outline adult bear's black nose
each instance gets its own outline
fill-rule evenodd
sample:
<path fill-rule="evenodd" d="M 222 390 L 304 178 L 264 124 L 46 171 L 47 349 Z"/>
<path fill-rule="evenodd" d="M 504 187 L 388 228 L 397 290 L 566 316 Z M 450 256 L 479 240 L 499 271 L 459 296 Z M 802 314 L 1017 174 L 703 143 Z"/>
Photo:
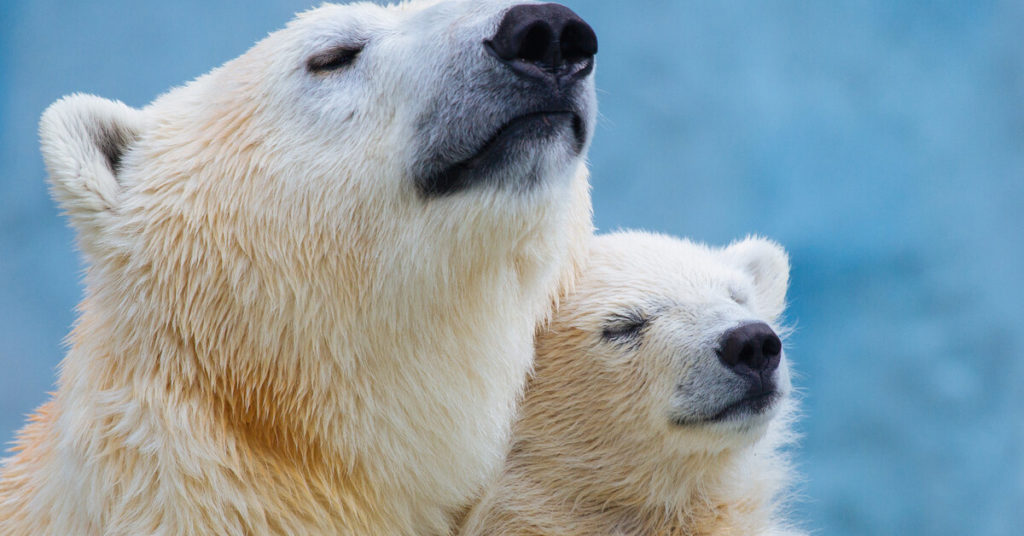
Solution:
<path fill-rule="evenodd" d="M 775 370 L 780 365 L 782 346 L 781 341 L 774 331 L 766 324 L 761 322 L 743 324 L 725 333 L 721 339 L 720 346 L 718 353 L 720 360 L 731 369 L 742 374 L 747 369 L 757 375 Z"/>
<path fill-rule="evenodd" d="M 557 3 L 516 5 L 506 12 L 494 36 L 484 42 L 485 48 L 520 76 L 532 78 L 552 79 L 561 85 L 580 79 L 590 73 L 593 67 L 593 57 L 597 51 L 597 38 L 592 28 L 570 9 Z"/>

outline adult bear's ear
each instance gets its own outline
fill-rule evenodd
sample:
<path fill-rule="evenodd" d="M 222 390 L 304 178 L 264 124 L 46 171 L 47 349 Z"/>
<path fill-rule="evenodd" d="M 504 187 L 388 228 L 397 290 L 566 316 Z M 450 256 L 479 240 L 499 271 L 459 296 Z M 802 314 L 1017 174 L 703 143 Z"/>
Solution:
<path fill-rule="evenodd" d="M 144 113 L 120 103 L 89 95 L 75 94 L 59 99 L 45 111 L 40 122 L 41 151 L 49 173 L 52 195 L 68 216 L 72 226 L 76 229 L 82 250 L 88 255 L 94 254 L 104 232 L 118 213 L 122 190 L 118 177 L 124 155 L 141 134 L 144 124 Z"/>
<path fill-rule="evenodd" d="M 768 239 L 757 237 L 749 237 L 728 245 L 722 252 L 728 261 L 750 275 L 753 280 L 756 297 L 756 307 L 764 314 L 774 321 L 779 317 L 785 308 L 786 294 L 788 288 L 790 267 L 787 253 L 779 244 Z"/>

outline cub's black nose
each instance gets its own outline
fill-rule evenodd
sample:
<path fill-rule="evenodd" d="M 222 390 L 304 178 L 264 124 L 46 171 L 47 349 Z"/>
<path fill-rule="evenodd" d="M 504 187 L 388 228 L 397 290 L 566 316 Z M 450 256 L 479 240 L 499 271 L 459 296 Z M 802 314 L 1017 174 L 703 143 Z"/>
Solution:
<path fill-rule="evenodd" d="M 516 5 L 506 12 L 494 36 L 483 43 L 487 49 L 520 76 L 531 78 L 552 79 L 561 84 L 577 80 L 592 72 L 593 58 L 597 51 L 597 38 L 592 28 L 570 9 L 557 3 Z"/>
<path fill-rule="evenodd" d="M 772 329 L 765 323 L 757 322 L 742 325 L 728 331 L 722 336 L 718 353 L 720 359 L 725 365 L 739 373 L 744 373 L 746 369 L 756 374 L 774 371 L 779 365 L 781 357 L 782 345 L 781 341 Z"/>

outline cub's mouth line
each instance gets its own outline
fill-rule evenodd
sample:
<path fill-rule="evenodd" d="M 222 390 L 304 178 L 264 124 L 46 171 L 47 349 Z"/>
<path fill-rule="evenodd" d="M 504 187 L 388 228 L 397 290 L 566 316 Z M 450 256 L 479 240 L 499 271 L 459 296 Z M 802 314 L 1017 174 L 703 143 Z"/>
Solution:
<path fill-rule="evenodd" d="M 712 416 L 695 418 L 676 418 L 671 420 L 673 424 L 679 426 L 691 426 L 708 425 L 726 421 L 735 416 L 744 415 L 753 416 L 762 414 L 782 398 L 782 393 L 775 389 L 745 396 L 741 399 L 730 404 Z"/>
<path fill-rule="evenodd" d="M 707 419 L 706 422 L 721 422 L 733 416 L 744 412 L 748 412 L 752 414 L 758 414 L 762 413 L 773 405 L 780 397 L 779 391 L 773 389 L 771 390 L 746 396 L 739 400 L 730 404 L 718 413 Z"/>
<path fill-rule="evenodd" d="M 776 389 L 745 396 L 741 399 L 730 404 L 715 414 L 709 417 L 683 418 L 678 417 L 671 419 L 672 424 L 679 426 L 692 426 L 707 425 L 726 421 L 733 417 L 744 414 L 752 416 L 760 415 L 773 406 L 783 397 L 783 393 Z"/>
<path fill-rule="evenodd" d="M 551 134 L 568 120 L 573 134 L 573 149 L 576 154 L 582 152 L 586 134 L 586 128 L 583 120 L 576 112 L 568 110 L 546 110 L 526 113 L 515 117 L 498 127 L 494 132 L 470 157 L 454 163 L 421 181 L 419 185 L 422 192 L 429 196 L 445 195 L 463 189 L 471 184 L 473 171 L 499 164 L 505 152 L 511 149 L 516 141 L 522 139 L 526 140 L 542 138 Z"/>

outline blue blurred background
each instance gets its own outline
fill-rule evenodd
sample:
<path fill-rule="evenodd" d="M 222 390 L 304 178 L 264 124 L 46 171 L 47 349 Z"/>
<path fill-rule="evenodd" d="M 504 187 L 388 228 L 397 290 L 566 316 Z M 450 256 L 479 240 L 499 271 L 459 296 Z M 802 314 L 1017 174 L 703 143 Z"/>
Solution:
<path fill-rule="evenodd" d="M 721 244 L 753 232 L 778 239 L 792 252 L 791 321 L 798 326 L 788 345 L 806 395 L 798 462 L 806 480 L 795 515 L 818 534 L 1021 535 L 1024 531 L 1024 373 L 1022 322 L 1024 242 L 1024 3 L 1017 1 L 893 1 L 807 2 L 595 1 L 566 2 L 591 23 L 600 39 L 598 82 L 602 116 L 591 153 L 596 223 L 600 229 L 647 228 Z M 78 90 L 143 106 L 160 93 L 234 57 L 312 3 L 308 0 L 269 2 L 32 2 L 0 3 L 0 371 L 0 441 L 10 440 L 26 414 L 46 399 L 81 290 L 73 238 L 46 192 L 36 135 L 37 117 L 51 101 Z"/>

